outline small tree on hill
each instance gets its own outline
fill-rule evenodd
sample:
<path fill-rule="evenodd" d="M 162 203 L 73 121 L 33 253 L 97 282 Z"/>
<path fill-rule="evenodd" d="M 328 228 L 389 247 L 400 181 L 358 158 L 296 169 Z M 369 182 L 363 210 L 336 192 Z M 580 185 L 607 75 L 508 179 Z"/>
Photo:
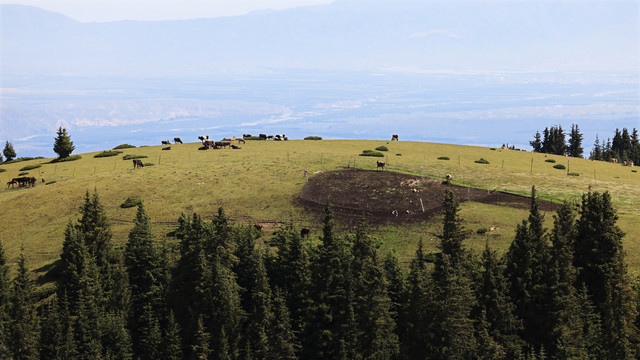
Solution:
<path fill-rule="evenodd" d="M 67 133 L 66 129 L 59 127 L 57 132 L 57 136 L 55 139 L 53 150 L 58 154 L 60 158 L 65 158 L 69 156 L 75 149 L 75 147 L 70 139 L 70 137 Z"/>
<path fill-rule="evenodd" d="M 6 161 L 9 161 L 16 157 L 16 153 L 14 149 L 12 144 L 10 142 L 6 141 L 5 147 L 3 151 L 4 156 L 6 157 Z"/>

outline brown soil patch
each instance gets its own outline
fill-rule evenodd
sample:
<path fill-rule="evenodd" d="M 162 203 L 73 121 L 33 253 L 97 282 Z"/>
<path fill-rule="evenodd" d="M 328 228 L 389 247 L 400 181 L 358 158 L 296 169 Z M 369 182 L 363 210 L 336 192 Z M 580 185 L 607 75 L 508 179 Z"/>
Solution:
<path fill-rule="evenodd" d="M 530 198 L 524 196 L 461 186 L 443 184 L 441 180 L 414 176 L 388 171 L 338 170 L 316 174 L 303 187 L 296 203 L 313 212 L 322 212 L 326 204 L 330 202 L 336 218 L 350 222 L 364 215 L 370 223 L 419 221 L 427 219 L 443 210 L 442 204 L 446 190 L 452 190 L 459 202 L 469 201 L 496 204 L 517 208 L 529 208 Z M 558 209 L 559 205 L 551 202 L 540 201 L 540 210 L 553 211 Z"/>

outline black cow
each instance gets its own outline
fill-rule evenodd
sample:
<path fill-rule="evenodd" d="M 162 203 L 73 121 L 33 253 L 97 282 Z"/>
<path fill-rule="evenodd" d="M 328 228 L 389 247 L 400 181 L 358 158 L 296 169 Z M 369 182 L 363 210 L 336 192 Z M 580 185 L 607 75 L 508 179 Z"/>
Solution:
<path fill-rule="evenodd" d="M 171 147 L 169 146 L 167 147 L 162 148 L 162 150 L 171 150 Z"/>
<path fill-rule="evenodd" d="M 382 168 L 383 171 L 386 166 L 386 163 L 381 161 L 377 161 L 377 170 L 378 168 Z"/>
<path fill-rule="evenodd" d="M 198 138 L 201 142 L 205 142 L 204 141 L 209 139 L 209 136 L 207 135 L 201 135 L 203 136 L 198 136 Z"/>
<path fill-rule="evenodd" d="M 163 139 L 162 144 L 163 145 L 170 145 L 170 141 L 166 140 L 168 141 L 164 141 Z"/>
<path fill-rule="evenodd" d="M 205 148 L 205 149 L 214 148 L 214 144 L 215 144 L 213 140 L 205 140 L 203 143 L 203 144 Z"/>
<path fill-rule="evenodd" d="M 393 134 L 391 140 L 392 141 L 399 141 L 398 136 L 397 134 Z"/>
<path fill-rule="evenodd" d="M 231 149 L 241 149 L 243 148 L 237 145 L 232 144 L 231 147 Z"/>
<path fill-rule="evenodd" d="M 134 169 L 136 169 L 140 167 L 143 168 L 144 166 L 142 160 L 138 159 L 133 159 L 133 163 Z"/>
<path fill-rule="evenodd" d="M 262 140 L 266 140 L 267 139 L 267 135 L 265 134 L 259 134 L 259 138 Z"/>
<path fill-rule="evenodd" d="M 174 143 L 178 144 L 177 143 L 183 144 L 181 143 L 183 143 L 181 139 L 179 137 L 175 137 L 174 139 Z"/>
<path fill-rule="evenodd" d="M 250 134 L 243 134 L 243 139 L 246 139 L 252 137 L 252 135 Z"/>

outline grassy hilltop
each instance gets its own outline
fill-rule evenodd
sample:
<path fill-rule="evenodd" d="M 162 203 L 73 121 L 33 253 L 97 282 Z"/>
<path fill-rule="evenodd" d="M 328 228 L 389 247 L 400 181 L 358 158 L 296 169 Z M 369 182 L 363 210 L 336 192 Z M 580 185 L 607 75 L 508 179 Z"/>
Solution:
<path fill-rule="evenodd" d="M 5 183 L 24 171 L 39 179 L 35 188 L 2 188 L 0 195 L 1 220 L 0 237 L 12 262 L 23 246 L 30 268 L 39 269 L 59 258 L 66 224 L 77 217 L 86 191 L 97 191 L 112 223 L 115 243 L 125 243 L 136 208 L 121 209 L 120 204 L 130 196 L 142 199 L 152 220 L 156 236 L 161 239 L 175 227 L 180 213 L 198 213 L 208 219 L 222 206 L 233 221 L 244 224 L 290 222 L 310 228 L 313 239 L 320 234 L 319 217 L 292 204 L 305 183 L 304 170 L 311 176 L 318 171 L 329 171 L 352 165 L 364 169 L 375 169 L 376 160 L 387 161 L 390 170 L 442 179 L 446 173 L 453 175 L 453 183 L 526 195 L 535 184 L 542 199 L 560 202 L 565 200 L 579 202 L 581 195 L 588 190 L 611 192 L 619 217 L 618 224 L 626 234 L 624 244 L 631 273 L 640 273 L 640 173 L 621 165 L 559 156 L 510 150 L 430 143 L 345 140 L 299 141 L 247 141 L 240 150 L 217 150 L 197 151 L 200 143 L 171 144 L 172 151 L 161 151 L 161 145 L 126 149 L 118 156 L 94 158 L 95 153 L 81 154 L 81 160 L 51 164 L 49 159 L 38 159 L 0 166 L 0 177 Z M 481 250 L 487 242 L 504 252 L 513 238 L 516 225 L 528 215 L 528 210 L 469 202 L 461 204 L 465 226 L 473 232 L 465 245 Z M 398 225 L 390 223 L 372 227 L 372 232 L 381 242 L 383 250 L 395 249 L 402 261 L 411 257 L 420 238 L 430 250 L 435 250 L 436 235 L 440 230 L 440 217 L 428 221 Z M 131 160 L 122 160 L 125 155 L 146 155 L 142 162 L 154 164 L 134 171 Z M 364 150 L 372 150 L 382 145 L 388 148 L 384 158 L 356 156 Z M 579 176 L 567 176 L 567 171 L 553 168 L 560 163 Z M 483 235 L 476 234 L 477 229 L 495 227 L 495 231 Z M 42 167 L 26 171 L 20 169 L 36 163 Z M 546 228 L 552 226 L 552 214 L 546 214 Z M 481 158 L 488 160 L 489 164 L 474 163 Z M 54 183 L 43 184 L 41 178 Z M 445 155 L 450 160 L 438 160 Z"/>

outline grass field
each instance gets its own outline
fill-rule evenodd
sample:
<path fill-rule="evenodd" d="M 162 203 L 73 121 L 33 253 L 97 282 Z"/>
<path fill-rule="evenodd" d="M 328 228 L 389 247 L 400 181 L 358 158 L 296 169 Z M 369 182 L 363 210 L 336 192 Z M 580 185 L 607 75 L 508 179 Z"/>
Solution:
<path fill-rule="evenodd" d="M 234 222 L 247 224 L 292 221 L 297 225 L 311 228 L 313 238 L 319 236 L 321 227 L 318 216 L 306 213 L 292 203 L 305 183 L 304 170 L 311 176 L 318 171 L 328 171 L 348 166 L 372 169 L 380 158 L 357 156 L 364 151 L 384 145 L 390 150 L 384 153 L 390 170 L 441 178 L 448 173 L 453 176 L 453 183 L 527 195 L 534 184 L 544 200 L 579 202 L 581 195 L 589 189 L 611 193 L 620 218 L 618 223 L 625 233 L 624 244 L 631 273 L 640 274 L 640 174 L 618 164 L 509 150 L 430 143 L 340 140 L 304 141 L 249 141 L 239 150 L 217 150 L 197 151 L 200 143 L 173 144 L 171 151 L 161 151 L 161 146 L 122 149 L 123 153 L 112 157 L 93 158 L 99 152 L 83 154 L 81 160 L 51 164 L 49 159 L 39 159 L 0 166 L 0 178 L 6 182 L 17 176 L 25 166 L 39 164 L 43 166 L 28 171 L 28 175 L 39 178 L 35 188 L 3 188 L 0 192 L 0 238 L 13 264 L 22 246 L 31 269 L 42 268 L 59 257 L 66 223 L 77 218 L 86 191 L 97 191 L 112 223 L 115 243 L 125 243 L 136 208 L 121 209 L 119 205 L 130 196 L 142 199 L 153 222 L 156 236 L 161 239 L 174 228 L 181 211 L 189 214 L 196 212 L 208 220 L 221 205 Z M 472 234 L 466 243 L 468 247 L 481 251 L 487 243 L 504 252 L 513 238 L 516 225 L 527 216 L 527 211 L 495 205 L 464 203 L 462 207 L 462 217 Z M 373 227 L 372 232 L 381 242 L 383 251 L 395 250 L 403 261 L 408 261 L 421 238 L 428 250 L 435 250 L 436 235 L 440 230 L 440 218 L 426 222 L 402 225 L 387 224 Z M 131 160 L 121 160 L 125 155 L 147 155 L 143 162 L 154 164 L 134 171 Z M 478 228 L 495 226 L 497 230 L 483 235 L 475 234 Z M 551 227 L 552 214 L 546 214 L 546 226 Z M 552 167 L 561 163 L 568 168 L 562 171 Z M 488 160 L 489 164 L 474 163 L 481 158 Z M 567 176 L 568 172 L 577 172 L 580 176 Z M 41 178 L 53 183 L 45 186 Z M 451 160 L 437 160 L 444 155 Z M 555 163 L 544 161 L 553 158 Z"/>

